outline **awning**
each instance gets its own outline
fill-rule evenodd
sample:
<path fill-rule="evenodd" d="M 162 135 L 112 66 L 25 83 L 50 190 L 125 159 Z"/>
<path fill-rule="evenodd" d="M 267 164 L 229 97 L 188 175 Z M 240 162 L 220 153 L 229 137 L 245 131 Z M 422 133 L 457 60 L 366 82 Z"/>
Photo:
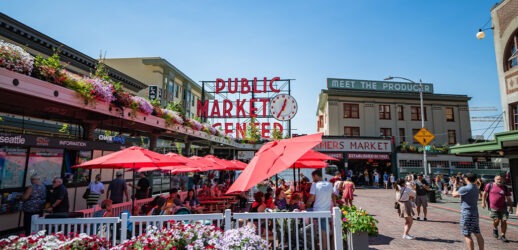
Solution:
<path fill-rule="evenodd" d="M 518 153 L 518 130 L 512 130 L 514 131 L 509 131 L 495 134 L 495 141 L 477 143 L 454 146 L 450 147 L 450 154 L 460 155 L 475 156 L 488 156 L 501 157 L 510 153 Z"/>

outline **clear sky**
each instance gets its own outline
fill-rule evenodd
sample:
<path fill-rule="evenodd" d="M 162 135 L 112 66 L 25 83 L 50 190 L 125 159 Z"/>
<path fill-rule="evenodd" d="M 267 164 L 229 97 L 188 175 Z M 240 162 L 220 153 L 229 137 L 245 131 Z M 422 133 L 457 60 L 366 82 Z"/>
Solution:
<path fill-rule="evenodd" d="M 163 57 L 195 81 L 234 77 L 278 77 L 297 80 L 292 83 L 292 94 L 299 102 L 299 111 L 292 123 L 295 133 L 314 133 L 316 129 L 316 108 L 318 95 L 326 86 L 326 77 L 339 78 L 381 80 L 390 74 L 434 84 L 435 94 L 464 94 L 471 97 L 470 107 L 496 107 L 499 111 L 487 112 L 471 112 L 472 116 L 499 115 L 501 108 L 492 32 L 486 30 L 486 40 L 476 40 L 475 33 L 490 19 L 490 9 L 499 0 L 442 0 L 430 1 L 402 0 L 312 1 L 292 0 L 238 1 L 226 0 L 184 1 L 163 0 L 159 1 L 114 0 L 64 1 L 48 0 L 42 1 L 13 0 L 0 2 L 2 12 L 39 31 L 94 58 L 98 58 L 101 51 L 106 51 L 106 57 Z M 482 134 L 491 123 L 472 122 L 473 135 Z"/>

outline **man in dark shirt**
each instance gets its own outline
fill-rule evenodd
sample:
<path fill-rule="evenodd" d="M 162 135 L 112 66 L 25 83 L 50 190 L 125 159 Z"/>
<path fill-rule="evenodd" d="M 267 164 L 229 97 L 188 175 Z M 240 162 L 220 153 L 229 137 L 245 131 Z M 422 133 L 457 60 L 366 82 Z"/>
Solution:
<path fill-rule="evenodd" d="M 108 198 L 113 201 L 113 204 L 123 203 L 123 195 L 127 196 L 126 197 L 126 201 L 129 201 L 129 198 L 127 186 L 125 180 L 121 177 L 123 176 L 122 172 L 118 171 L 116 174 L 116 178 L 110 183 L 107 192 L 107 198 Z"/>
<path fill-rule="evenodd" d="M 68 212 L 69 210 L 69 202 L 68 193 L 66 188 L 63 184 L 63 180 L 60 178 L 55 178 L 52 183 L 52 192 L 50 195 L 49 200 L 51 204 L 51 208 L 48 208 L 48 212 L 55 213 L 59 213 Z"/>
<path fill-rule="evenodd" d="M 416 198 L 415 202 L 417 207 L 417 220 L 420 220 L 420 208 L 423 207 L 424 221 L 428 220 L 427 219 L 427 205 L 428 199 L 427 194 L 428 190 L 430 190 L 429 186 L 426 180 L 424 179 L 422 174 L 421 174 L 417 176 L 417 180 L 414 181 L 415 183 Z"/>
<path fill-rule="evenodd" d="M 141 172 L 140 174 L 140 178 L 135 188 L 136 188 L 136 196 L 135 194 L 136 199 L 143 199 L 148 198 L 149 188 L 150 190 L 150 185 L 149 181 L 146 177 L 145 173 Z M 127 184 L 131 186 L 133 185 L 131 184 Z"/>

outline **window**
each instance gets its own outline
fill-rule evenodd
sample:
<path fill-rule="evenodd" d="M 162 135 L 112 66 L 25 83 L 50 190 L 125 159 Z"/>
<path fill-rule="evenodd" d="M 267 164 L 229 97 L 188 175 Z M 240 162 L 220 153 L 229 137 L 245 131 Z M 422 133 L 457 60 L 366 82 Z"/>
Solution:
<path fill-rule="evenodd" d="M 358 127 L 344 127 L 344 135 L 347 136 L 360 136 L 360 128 Z"/>
<path fill-rule="evenodd" d="M 324 126 L 324 117 L 323 115 L 319 115 L 318 124 L 317 123 L 317 128 L 323 128 Z"/>
<path fill-rule="evenodd" d="M 388 120 L 392 119 L 391 118 L 390 109 L 390 105 L 379 105 L 379 119 Z"/>
<path fill-rule="evenodd" d="M 454 116 L 454 111 L 453 107 L 446 107 L 445 114 L 447 123 L 448 122 L 453 122 L 455 121 Z"/>
<path fill-rule="evenodd" d="M 398 120 L 404 120 L 404 109 L 402 105 L 398 105 L 397 108 L 397 112 Z"/>
<path fill-rule="evenodd" d="M 518 128 L 518 105 L 515 103 L 510 105 L 511 114 L 512 116 L 510 120 L 510 128 L 512 128 L 512 130 L 517 130 Z"/>
<path fill-rule="evenodd" d="M 457 143 L 456 138 L 456 131 L 454 130 L 448 130 L 448 144 L 455 144 Z"/>
<path fill-rule="evenodd" d="M 344 103 L 344 118 L 359 118 L 359 104 L 356 104 Z"/>
<path fill-rule="evenodd" d="M 412 106 L 411 109 L 411 120 L 414 121 L 421 121 L 421 108 L 418 106 Z M 426 107 L 424 107 L 424 118 L 425 122 L 427 120 Z"/>
<path fill-rule="evenodd" d="M 390 137 L 392 136 L 392 132 L 391 128 L 380 128 L 380 136 L 386 136 Z"/>
<path fill-rule="evenodd" d="M 415 135 L 421 130 L 419 129 L 412 129 L 412 136 L 411 134 L 412 138 L 413 144 L 418 144 L 419 142 L 414 139 L 414 135 Z"/>
<path fill-rule="evenodd" d="M 196 103 L 197 97 L 193 95 L 192 94 L 191 102 L 191 106 L 194 107 Z"/>
<path fill-rule="evenodd" d="M 405 128 L 399 128 L 399 141 L 400 143 L 406 141 L 405 134 Z"/>
<path fill-rule="evenodd" d="M 504 47 L 507 49 L 505 49 L 503 58 L 504 62 L 504 71 L 507 71 L 514 67 L 518 67 L 518 32 L 515 32 L 510 38 L 508 44 Z"/>

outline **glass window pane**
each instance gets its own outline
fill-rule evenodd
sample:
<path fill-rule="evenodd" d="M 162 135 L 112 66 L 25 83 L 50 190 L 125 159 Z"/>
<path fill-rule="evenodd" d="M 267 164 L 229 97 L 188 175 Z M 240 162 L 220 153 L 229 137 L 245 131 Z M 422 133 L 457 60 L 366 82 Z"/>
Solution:
<path fill-rule="evenodd" d="M 40 176 L 43 184 L 46 185 L 52 185 L 52 180 L 56 177 L 61 177 L 61 171 L 63 163 L 63 149 L 34 148 L 31 148 L 30 151 L 27 171 L 26 182 L 26 186 L 30 186 L 30 176 L 36 173 Z"/>
<path fill-rule="evenodd" d="M 0 147 L 0 189 L 9 188 L 17 188 L 22 187 L 25 173 L 26 160 L 27 156 L 27 149 L 23 148 L 9 147 Z"/>

